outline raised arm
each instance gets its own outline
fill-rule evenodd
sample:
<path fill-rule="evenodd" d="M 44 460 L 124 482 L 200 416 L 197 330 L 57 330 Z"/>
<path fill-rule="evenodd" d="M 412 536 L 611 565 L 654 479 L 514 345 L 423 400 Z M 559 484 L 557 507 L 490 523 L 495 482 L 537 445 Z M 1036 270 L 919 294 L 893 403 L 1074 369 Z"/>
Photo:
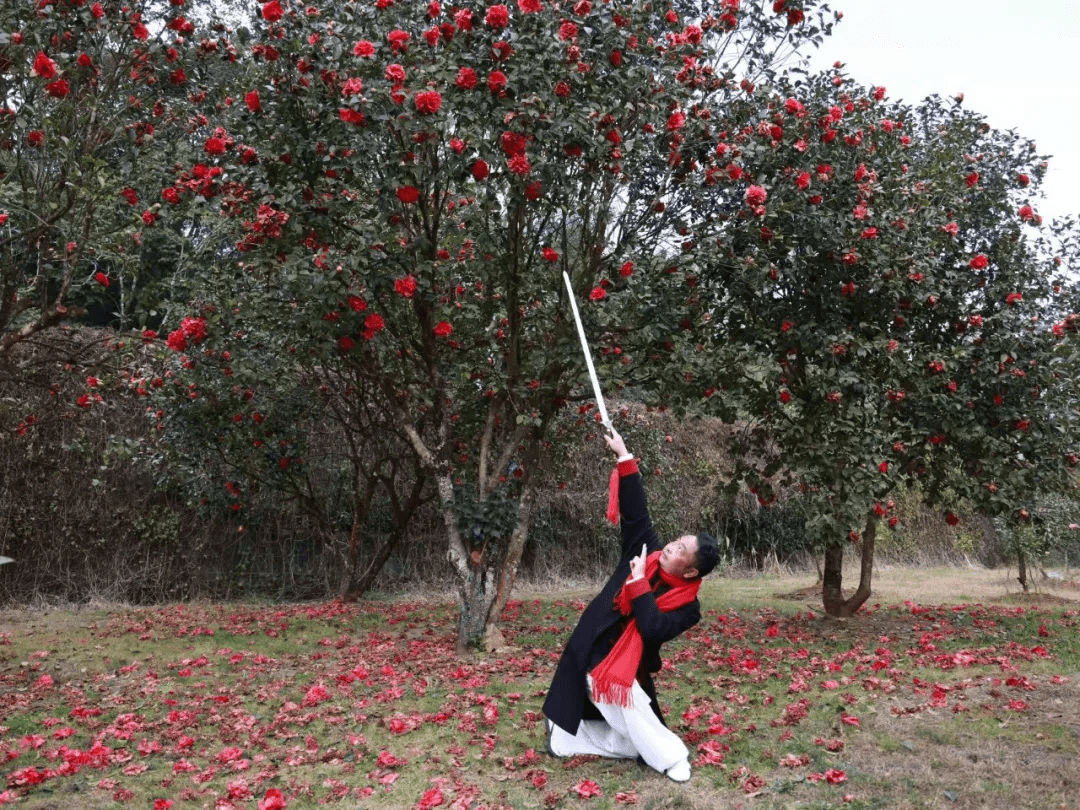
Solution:
<path fill-rule="evenodd" d="M 650 553 L 659 549 L 661 544 L 652 526 L 647 507 L 641 476 L 638 470 L 637 460 L 628 452 L 624 441 L 618 432 L 613 430 L 610 436 L 605 435 L 605 440 L 617 458 L 619 479 L 619 506 L 621 518 L 622 548 L 622 558 L 631 557 L 639 553 L 643 543 Z"/>

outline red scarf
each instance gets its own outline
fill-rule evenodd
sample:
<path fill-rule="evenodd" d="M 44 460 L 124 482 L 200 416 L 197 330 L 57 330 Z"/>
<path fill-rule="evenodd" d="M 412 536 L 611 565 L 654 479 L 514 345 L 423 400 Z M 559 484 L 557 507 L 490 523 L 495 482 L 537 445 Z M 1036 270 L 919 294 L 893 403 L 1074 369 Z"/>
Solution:
<path fill-rule="evenodd" d="M 610 652 L 591 672 L 592 680 L 592 699 L 594 703 L 616 704 L 624 708 L 633 707 L 632 690 L 643 653 L 643 641 L 635 620 L 631 615 L 630 620 Z M 696 598 L 701 582 L 700 577 L 689 580 L 671 575 L 659 567 L 660 550 L 647 556 L 645 578 L 650 580 L 659 568 L 661 581 L 672 587 L 656 599 L 657 608 L 662 612 L 670 612 L 690 603 Z M 630 616 L 632 612 L 632 600 L 625 583 L 614 598 L 614 605 L 622 615 Z"/>

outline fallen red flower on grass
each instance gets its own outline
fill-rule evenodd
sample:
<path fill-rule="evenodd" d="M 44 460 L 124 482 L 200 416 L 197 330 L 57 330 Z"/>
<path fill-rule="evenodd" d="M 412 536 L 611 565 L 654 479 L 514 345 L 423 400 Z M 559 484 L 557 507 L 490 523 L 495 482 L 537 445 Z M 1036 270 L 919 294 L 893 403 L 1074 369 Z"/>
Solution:
<path fill-rule="evenodd" d="M 582 798 L 590 798 L 603 795 L 602 789 L 595 781 L 587 779 L 583 779 L 570 790 Z"/>

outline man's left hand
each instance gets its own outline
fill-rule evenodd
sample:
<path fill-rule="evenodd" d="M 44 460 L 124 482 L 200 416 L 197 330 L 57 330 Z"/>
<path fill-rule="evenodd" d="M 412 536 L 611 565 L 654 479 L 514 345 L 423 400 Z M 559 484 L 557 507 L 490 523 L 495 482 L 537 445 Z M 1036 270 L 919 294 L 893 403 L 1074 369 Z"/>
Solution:
<path fill-rule="evenodd" d="M 646 560 L 648 553 L 646 544 L 643 544 L 640 555 L 633 558 L 630 563 L 631 580 L 637 580 L 645 577 L 646 567 Z"/>

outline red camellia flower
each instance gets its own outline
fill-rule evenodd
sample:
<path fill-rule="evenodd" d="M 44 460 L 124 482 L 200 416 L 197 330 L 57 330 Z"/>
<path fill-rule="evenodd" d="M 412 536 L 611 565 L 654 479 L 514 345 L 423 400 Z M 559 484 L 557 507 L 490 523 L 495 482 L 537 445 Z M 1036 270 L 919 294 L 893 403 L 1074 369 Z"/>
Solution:
<path fill-rule="evenodd" d="M 245 102 L 249 110 L 256 113 L 262 111 L 260 96 L 257 90 L 250 90 L 245 95 Z"/>
<path fill-rule="evenodd" d="M 505 89 L 507 82 L 507 76 L 501 71 L 496 70 L 491 73 L 488 78 L 488 84 L 489 90 L 493 93 L 499 93 Z"/>
<path fill-rule="evenodd" d="M 378 332 L 385 328 L 385 322 L 382 316 L 378 314 L 371 314 L 365 318 L 364 325 L 364 330 L 362 334 L 365 340 L 370 340 Z"/>
<path fill-rule="evenodd" d="M 400 201 L 405 204 L 414 204 L 419 200 L 420 194 L 418 189 L 411 185 L 407 185 L 396 190 L 396 194 Z"/>
<path fill-rule="evenodd" d="M 828 393 L 825 397 L 825 400 L 830 403 L 835 404 L 840 402 L 842 397 L 841 392 L 836 391 Z"/>
<path fill-rule="evenodd" d="M 606 297 L 606 290 L 601 286 L 597 286 L 591 290 L 589 296 L 590 300 L 595 301 L 599 301 Z"/>
<path fill-rule="evenodd" d="M 184 352 L 188 346 L 186 337 L 181 329 L 177 329 L 169 334 L 166 341 L 166 345 L 171 349 L 178 352 Z"/>
<path fill-rule="evenodd" d="M 549 246 L 542 249 L 542 254 L 545 259 L 550 262 L 557 262 L 561 256 L 554 250 Z"/>
<path fill-rule="evenodd" d="M 415 277 L 410 274 L 402 278 L 396 279 L 394 283 L 395 291 L 406 298 L 411 299 L 415 293 L 417 288 L 417 282 Z"/>
<path fill-rule="evenodd" d="M 1006 303 L 1010 306 L 1019 303 L 1023 302 L 1023 297 L 1021 293 L 1017 292 L 1011 292 L 1006 297 Z"/>
<path fill-rule="evenodd" d="M 177 189 L 173 187 L 170 187 L 162 190 L 162 197 L 167 202 L 174 205 L 180 203 L 180 198 Z"/>
<path fill-rule="evenodd" d="M 57 75 L 57 66 L 55 61 L 51 59 L 43 52 L 39 51 L 35 58 L 32 69 L 32 73 L 36 76 L 43 79 L 54 79 Z"/>
<path fill-rule="evenodd" d="M 387 66 L 384 75 L 387 80 L 397 83 L 403 83 L 406 79 L 406 70 L 399 64 L 395 63 Z"/>
<path fill-rule="evenodd" d="M 981 253 L 974 256 L 969 262 L 970 269 L 978 270 L 985 269 L 988 265 L 988 259 L 986 255 Z"/>
<path fill-rule="evenodd" d="M 222 155 L 225 151 L 225 141 L 221 138 L 216 136 L 212 136 L 206 140 L 204 147 L 205 151 L 211 155 Z"/>
<path fill-rule="evenodd" d="M 542 3 L 538 0 L 518 0 L 517 7 L 523 13 L 539 13 L 542 9 Z"/>
<path fill-rule="evenodd" d="M 387 39 L 390 44 L 393 53 L 398 53 L 406 50 L 408 41 L 411 37 L 407 32 L 397 29 L 388 32 Z"/>
<path fill-rule="evenodd" d="M 421 114 L 426 115 L 437 113 L 441 107 L 442 101 L 441 95 L 436 91 L 423 91 L 418 93 L 414 97 L 414 102 L 417 112 Z"/>
<path fill-rule="evenodd" d="M 582 798 L 589 798 L 602 795 L 602 790 L 598 783 L 592 780 L 587 779 L 583 779 L 570 790 Z"/>
<path fill-rule="evenodd" d="M 27 141 L 31 146 L 40 147 L 44 142 L 45 137 L 43 131 L 39 130 L 32 130 L 27 135 Z"/>
<path fill-rule="evenodd" d="M 507 156 L 511 156 L 524 153 L 527 141 L 526 137 L 523 134 L 511 131 L 505 131 L 500 137 L 500 147 Z"/>
<path fill-rule="evenodd" d="M 951 511 L 946 514 L 945 519 L 948 525 L 953 526 L 957 525 L 959 522 L 959 518 Z"/>
<path fill-rule="evenodd" d="M 751 185 L 747 190 L 745 195 L 747 204 L 754 206 L 763 205 L 767 199 L 767 192 L 762 186 Z"/>
<path fill-rule="evenodd" d="M 283 17 L 284 13 L 283 9 L 278 0 L 270 0 L 270 2 L 265 3 L 262 8 L 262 17 L 269 22 L 274 22 L 278 21 Z"/>
<path fill-rule="evenodd" d="M 97 272 L 94 277 L 97 282 L 102 286 L 107 288 L 110 283 L 110 279 L 105 273 L 101 272 Z"/>
<path fill-rule="evenodd" d="M 360 111 L 349 108 L 339 108 L 339 117 L 343 122 L 359 126 L 363 126 L 365 123 L 365 117 Z"/>
<path fill-rule="evenodd" d="M 471 31 L 473 26 L 472 11 L 469 9 L 459 9 L 454 14 L 454 21 L 458 29 L 462 31 Z"/>
<path fill-rule="evenodd" d="M 434 334 L 439 337 L 448 337 L 453 331 L 453 327 L 448 321 L 441 321 L 433 329 Z"/>
<path fill-rule="evenodd" d="M 483 160 L 477 160 L 472 167 L 471 173 L 475 180 L 480 181 L 484 180 L 489 174 L 489 168 L 487 163 Z"/>
<path fill-rule="evenodd" d="M 781 390 L 779 394 L 779 398 L 782 403 L 788 403 L 791 399 L 791 395 L 789 391 L 785 390 Z"/>
<path fill-rule="evenodd" d="M 45 89 L 48 94 L 56 98 L 65 98 L 70 92 L 70 87 L 67 81 L 63 79 L 58 79 L 45 85 Z"/>
<path fill-rule="evenodd" d="M 626 261 L 620 268 L 620 275 L 623 277 L 628 277 L 632 275 L 634 270 L 634 265 L 632 261 Z"/>
<path fill-rule="evenodd" d="M 471 90 L 475 88 L 477 84 L 477 75 L 474 69 L 470 67 L 461 67 L 459 70 L 455 79 L 455 84 L 459 89 L 466 90 Z"/>
<path fill-rule="evenodd" d="M 257 810 L 286 810 L 287 803 L 281 791 L 276 788 L 269 788 L 263 799 L 258 800 Z"/>
<path fill-rule="evenodd" d="M 374 55 L 375 51 L 374 44 L 366 40 L 361 40 L 354 45 L 353 50 L 353 55 L 362 58 L 368 58 Z"/>
<path fill-rule="evenodd" d="M 93 16 L 97 19 L 101 19 L 105 16 L 105 12 L 100 2 L 95 2 L 91 8 L 91 12 Z"/>
<path fill-rule="evenodd" d="M 152 226 L 155 222 L 158 216 L 153 212 L 148 210 L 143 212 L 141 216 L 143 223 L 147 226 Z"/>
<path fill-rule="evenodd" d="M 484 20 L 485 24 L 493 28 L 500 29 L 508 26 L 509 16 L 509 12 L 507 6 L 500 4 L 496 4 L 488 7 Z"/>
<path fill-rule="evenodd" d="M 978 172 L 972 172 L 965 177 L 965 182 L 968 187 L 974 187 L 978 182 L 980 178 Z"/>
<path fill-rule="evenodd" d="M 520 176 L 526 176 L 532 168 L 527 158 L 524 154 L 518 154 L 511 157 L 508 161 L 508 167 L 511 172 Z"/>

